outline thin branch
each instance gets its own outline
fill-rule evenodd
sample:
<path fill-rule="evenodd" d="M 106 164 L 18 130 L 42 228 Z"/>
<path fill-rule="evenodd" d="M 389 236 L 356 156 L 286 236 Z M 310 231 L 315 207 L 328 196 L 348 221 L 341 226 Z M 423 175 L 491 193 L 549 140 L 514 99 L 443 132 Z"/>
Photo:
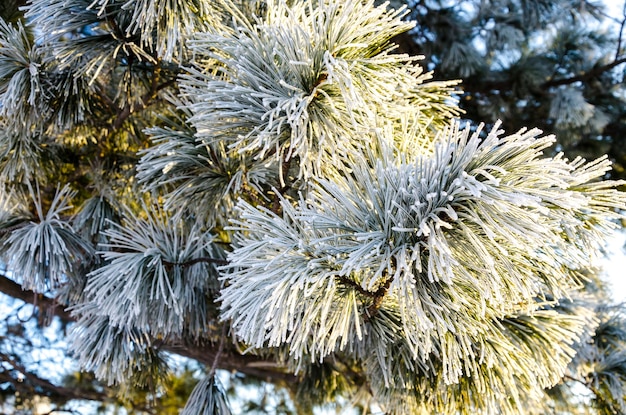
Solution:
<path fill-rule="evenodd" d="M 108 107 L 111 112 L 117 112 L 118 108 L 114 101 L 107 95 L 105 91 L 103 86 L 98 82 L 96 80 L 95 84 L 95 88 L 98 95 Z"/>
<path fill-rule="evenodd" d="M 589 71 L 573 77 L 551 80 L 545 82 L 539 87 L 544 88 L 571 84 L 577 82 L 584 82 L 599 76 L 621 64 L 626 63 L 626 57 L 622 57 L 622 58 L 614 60 L 614 61 L 606 65 L 595 67 Z"/>
<path fill-rule="evenodd" d="M 384 279 L 384 283 L 375 291 L 370 291 L 365 289 L 358 283 L 345 276 L 337 276 L 337 278 L 340 282 L 353 289 L 363 296 L 371 299 L 372 303 L 368 305 L 366 314 L 362 317 L 367 321 L 376 316 L 384 298 L 387 293 L 391 283 L 393 281 L 393 277 Z M 395 268 L 395 260 L 392 259 L 393 265 Z"/>
<path fill-rule="evenodd" d="M 218 350 L 216 354 L 212 365 L 210 369 L 209 376 L 210 377 L 214 375 L 216 370 L 218 366 L 219 360 L 223 352 L 224 348 L 224 342 L 227 332 L 227 324 L 223 324 L 219 342 Z"/>
<path fill-rule="evenodd" d="M 626 2 L 625 0 L 623 7 L 623 17 L 620 26 L 620 28 L 618 36 L 618 40 L 615 57 L 614 60 L 618 60 L 619 57 L 621 53 L 621 48 L 623 32 L 624 28 L 626 24 Z"/>
<path fill-rule="evenodd" d="M 118 111 L 117 117 L 110 130 L 115 130 L 119 129 L 132 113 L 140 111 L 148 107 L 156 97 L 159 91 L 176 84 L 176 79 L 174 78 L 152 88 L 142 96 L 140 102 L 133 105 L 128 104 L 126 105 Z"/>
<path fill-rule="evenodd" d="M 626 63 L 626 57 L 622 57 L 608 64 L 595 67 L 588 71 L 575 76 L 564 78 L 548 80 L 537 86 L 537 91 L 542 93 L 549 88 L 552 87 L 571 84 L 577 82 L 585 82 L 597 77 L 610 70 L 622 64 Z M 484 91 L 503 90 L 511 90 L 513 82 L 510 78 L 509 80 L 495 81 L 489 81 L 482 83 L 478 80 L 471 82 L 464 83 L 464 90 L 468 92 L 479 93 L 484 93 Z"/>
<path fill-rule="evenodd" d="M 249 203 L 253 204 L 254 206 L 263 205 L 263 200 L 259 196 L 257 192 L 249 185 L 244 173 L 243 177 L 245 177 L 241 186 L 241 191 L 243 195 Z"/>
<path fill-rule="evenodd" d="M 347 286 L 355 290 L 360 294 L 366 297 L 372 298 L 372 299 L 376 298 L 377 292 L 369 291 L 363 288 L 361 285 L 347 277 L 348 276 L 337 276 L 337 279 L 342 283 Z"/>

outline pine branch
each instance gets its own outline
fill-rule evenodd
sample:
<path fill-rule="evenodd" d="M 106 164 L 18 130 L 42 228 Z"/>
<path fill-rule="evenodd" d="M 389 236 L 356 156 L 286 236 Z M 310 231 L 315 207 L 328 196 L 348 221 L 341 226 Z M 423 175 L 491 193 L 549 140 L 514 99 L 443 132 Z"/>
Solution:
<path fill-rule="evenodd" d="M 169 2 L 158 14 L 153 1 L 141 0 L 122 8 L 108 0 L 97 1 L 107 21 L 89 11 L 90 0 L 77 0 L 75 10 L 87 13 L 70 25 L 56 25 L 69 2 L 32 0 L 31 7 L 46 33 L 95 33 L 88 43 L 70 42 L 61 48 L 69 54 L 58 63 L 83 75 L 93 74 L 90 86 L 79 76 L 74 92 L 65 76 L 61 92 L 78 101 L 100 93 L 97 105 L 81 105 L 75 112 L 71 99 L 61 113 L 90 145 L 76 150 L 75 172 L 91 157 L 119 160 L 143 145 L 131 139 L 134 131 L 145 131 L 155 141 L 139 165 L 139 183 L 149 187 L 139 200 L 121 194 L 114 206 L 92 202 L 78 221 L 65 221 L 60 213 L 70 210 L 70 195 L 52 200 L 60 208 L 43 209 L 54 196 L 46 193 L 35 202 L 40 222 L 14 229 L 12 205 L 5 203 L 9 265 L 26 289 L 0 273 L 0 291 L 54 313 L 73 327 L 70 343 L 78 364 L 108 382 L 148 384 L 164 372 L 164 351 L 197 360 L 213 373 L 217 367 L 280 384 L 300 384 L 307 393 L 327 386 L 305 385 L 317 362 L 331 362 L 332 377 L 357 384 L 391 414 L 425 412 L 514 414 L 543 397 L 545 388 L 558 384 L 592 324 L 592 311 L 568 314 L 536 299 L 573 297 L 582 277 L 577 270 L 586 269 L 626 203 L 626 198 L 612 189 L 621 182 L 596 182 L 610 169 L 605 158 L 589 163 L 541 156 L 552 141 L 533 129 L 503 136 L 497 123 L 490 133 L 449 123 L 459 112 L 453 104 L 452 83 L 433 82 L 411 56 L 393 54 L 391 42 L 413 26 L 402 19 L 409 11 L 373 7 L 374 1 L 267 2 L 266 17 L 250 20 L 235 12 L 236 31 L 211 24 L 203 3 Z M 2 108 L 24 108 L 21 91 L 31 91 L 35 104 L 40 86 L 40 55 L 25 56 L 31 45 L 19 31 L 8 57 L 17 56 L 25 68 L 7 61 L 8 74 L 19 73 L 21 90 L 7 95 Z M 553 94 L 555 87 L 591 81 L 626 62 L 620 53 L 624 20 L 614 61 L 580 72 L 535 76 L 540 70 L 525 73 L 530 94 Z M 89 276 L 84 289 L 71 298 L 72 314 L 35 290 L 53 296 L 50 286 L 65 291 L 67 279 L 84 270 Z M 87 250 L 74 229 L 86 230 L 103 248 L 101 265 L 91 270 L 83 266 Z M 475 85 L 477 96 L 493 85 L 500 91 L 518 86 L 512 70 L 502 81 Z M 113 55 L 98 51 L 101 31 Z M 232 241 L 231 249 L 214 245 L 213 238 Z M 212 397 L 213 377 L 200 390 Z M 123 166 L 130 173 L 141 152 Z M 324 381 L 330 365 L 323 365 L 317 378 Z M 92 132 L 105 135 L 104 141 L 88 139 Z M 328 392 L 349 393 L 329 385 Z M 10 377 L 18 370 L 7 366 Z"/>
<path fill-rule="evenodd" d="M 74 320 L 70 313 L 65 310 L 63 305 L 59 304 L 55 299 L 34 292 L 30 290 L 24 290 L 21 285 L 2 275 L 0 275 L 0 292 L 12 297 L 46 310 L 66 323 Z"/>
<path fill-rule="evenodd" d="M 541 89 L 546 88 L 564 85 L 568 85 L 577 82 L 585 82 L 597 77 L 626 62 L 626 57 L 621 57 L 623 58 L 616 59 L 612 62 L 606 65 L 598 66 L 590 70 L 579 75 L 566 78 L 551 80 L 544 82 L 540 87 Z"/>
<path fill-rule="evenodd" d="M 588 71 L 574 76 L 556 79 L 551 79 L 538 85 L 534 91 L 538 94 L 545 94 L 545 91 L 550 88 L 565 85 L 569 85 L 578 82 L 586 82 L 607 72 L 622 64 L 626 63 L 626 57 L 622 57 L 608 64 L 595 67 Z M 509 79 L 496 81 L 487 81 L 483 83 L 478 79 L 473 79 L 463 84 L 464 91 L 483 94 L 486 91 L 509 91 L 513 90 L 513 81 L 510 77 Z"/>
<path fill-rule="evenodd" d="M 207 345 L 186 344 L 179 340 L 170 340 L 159 346 L 161 349 L 178 355 L 193 359 L 210 367 L 217 361 L 217 368 L 230 371 L 235 371 L 267 381 L 281 383 L 286 382 L 293 383 L 298 379 L 273 360 L 250 355 L 239 354 L 235 349 L 224 344 L 222 352 L 217 349 Z M 23 290 L 21 286 L 8 278 L 0 275 L 0 291 L 9 296 L 39 307 L 48 309 L 65 323 L 74 322 L 75 318 L 53 299 L 36 293 L 30 290 Z M 63 392 L 63 388 L 50 384 L 57 390 Z M 44 387 L 43 382 L 40 386 Z"/>
<path fill-rule="evenodd" d="M 128 118 L 131 114 L 142 110 L 148 107 L 156 97 L 158 92 L 162 90 L 175 84 L 177 79 L 171 79 L 159 85 L 153 90 L 149 91 L 142 96 L 140 102 L 133 105 L 127 104 L 122 108 L 118 111 L 117 116 L 110 130 L 115 130 L 119 129 Z"/>
<path fill-rule="evenodd" d="M 626 23 L 626 2 L 625 2 L 623 7 L 624 15 L 622 20 L 620 24 L 620 28 L 618 36 L 616 51 L 614 60 L 616 60 L 617 61 L 621 53 L 622 37 L 623 33 Z"/>
<path fill-rule="evenodd" d="M 368 322 L 371 318 L 375 317 L 392 282 L 394 278 L 386 278 L 384 283 L 375 291 L 370 291 L 365 289 L 358 283 L 345 276 L 337 276 L 338 280 L 342 283 L 357 291 L 359 294 L 372 300 L 372 303 L 367 308 L 367 313 L 363 317 L 364 321 Z"/>
<path fill-rule="evenodd" d="M 54 395 L 65 398 L 69 400 L 89 400 L 105 402 L 111 399 L 105 392 L 100 392 L 96 390 L 90 390 L 72 387 L 68 388 L 54 384 L 47 380 L 40 377 L 29 371 L 22 365 L 5 353 L 0 353 L 0 360 L 9 364 L 13 367 L 13 370 L 17 371 L 23 375 L 24 379 L 16 379 L 6 372 L 0 372 L 0 383 L 11 383 L 17 391 L 25 392 L 26 396 L 30 396 L 35 388 L 44 390 L 44 395 Z"/>

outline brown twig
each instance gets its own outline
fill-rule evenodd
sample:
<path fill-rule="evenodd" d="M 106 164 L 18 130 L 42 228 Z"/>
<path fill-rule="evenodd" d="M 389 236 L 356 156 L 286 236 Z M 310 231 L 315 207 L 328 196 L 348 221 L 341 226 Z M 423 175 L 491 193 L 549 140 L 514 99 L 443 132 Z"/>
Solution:
<path fill-rule="evenodd" d="M 242 182 L 241 189 L 242 194 L 248 202 L 255 206 L 263 205 L 263 201 L 256 191 L 249 185 L 246 178 L 244 172 L 243 177 L 244 178 Z"/>
<path fill-rule="evenodd" d="M 158 77 L 160 73 L 160 66 L 157 66 L 154 71 L 150 90 L 145 93 L 141 98 L 139 102 L 132 105 L 128 103 L 122 108 L 118 107 L 116 103 L 107 95 L 104 89 L 100 84 L 96 85 L 96 90 L 103 101 L 112 112 L 116 113 L 116 118 L 112 125 L 109 125 L 108 130 L 113 131 L 119 129 L 132 113 L 140 111 L 148 107 L 157 96 L 160 91 L 175 84 L 176 80 L 175 78 L 170 79 L 158 85 Z"/>
<path fill-rule="evenodd" d="M 176 79 L 172 78 L 165 82 L 155 85 L 154 78 L 153 80 L 151 89 L 142 96 L 139 102 L 132 105 L 128 102 L 123 108 L 119 108 L 117 112 L 117 116 L 113 124 L 110 129 L 115 130 L 119 129 L 132 113 L 140 111 L 148 107 L 157 96 L 159 91 L 176 84 Z"/>
<path fill-rule="evenodd" d="M 218 366 L 218 364 L 224 349 L 224 342 L 227 332 L 227 325 L 225 322 L 222 326 L 222 331 L 220 337 L 218 349 L 213 362 L 210 369 L 209 376 L 213 376 Z"/>
<path fill-rule="evenodd" d="M 383 284 L 379 286 L 376 291 L 370 291 L 365 289 L 355 281 L 345 276 L 337 276 L 336 278 L 345 285 L 353 289 L 363 296 L 369 298 L 372 302 L 367 306 L 366 313 L 363 317 L 365 321 L 368 321 L 377 315 L 378 311 L 379 310 L 391 284 L 393 277 L 389 278 L 385 278 Z"/>

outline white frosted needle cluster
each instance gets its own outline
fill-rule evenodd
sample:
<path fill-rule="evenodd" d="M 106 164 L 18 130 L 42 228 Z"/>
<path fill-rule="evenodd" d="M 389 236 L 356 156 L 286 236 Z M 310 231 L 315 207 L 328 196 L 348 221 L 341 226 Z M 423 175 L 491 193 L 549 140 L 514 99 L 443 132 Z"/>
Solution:
<path fill-rule="evenodd" d="M 348 1 L 342 2 L 325 0 L 317 2 L 296 2 L 290 7 L 284 1 L 268 2 L 268 17 L 261 23 L 241 22 L 236 31 L 201 34 L 189 45 L 196 55 L 205 57 L 214 64 L 209 71 L 200 64 L 181 77 L 181 93 L 192 102 L 187 106 L 193 114 L 189 121 L 196 129 L 198 138 L 207 142 L 225 140 L 233 151 L 248 154 L 258 159 L 298 160 L 299 176 L 305 178 L 320 173 L 332 159 L 335 163 L 366 145 L 357 132 L 369 129 L 381 106 L 387 105 L 389 118 L 400 115 L 411 103 L 424 102 L 419 86 L 427 77 L 420 77 L 422 69 L 413 64 L 415 58 L 390 53 L 392 37 L 410 28 L 413 24 L 402 21 L 405 11 L 389 11 L 385 6 L 373 7 L 373 2 Z M 443 86 L 437 96 L 449 96 L 449 91 Z"/>
<path fill-rule="evenodd" d="M 286 345 L 296 358 L 307 355 L 319 359 L 339 349 L 358 348 L 383 309 L 398 315 L 399 333 L 414 359 L 428 360 L 433 352 L 440 356 L 446 381 L 454 384 L 462 373 L 463 360 L 473 358 L 473 346 L 494 329 L 495 320 L 518 314 L 530 314 L 544 306 L 549 299 L 566 297 L 579 283 L 576 270 L 584 267 L 599 250 L 599 236 L 607 233 L 618 216 L 612 208 L 624 205 L 625 196 L 613 189 L 615 182 L 591 182 L 605 174 L 610 164 L 604 159 L 589 163 L 542 157 L 542 150 L 553 142 L 551 137 L 539 138 L 540 130 L 522 131 L 504 138 L 497 125 L 484 137 L 453 125 L 437 142 L 432 156 L 406 162 L 387 156 L 369 163 L 372 154 L 356 159 L 350 175 L 319 180 L 295 207 L 283 200 L 283 215 L 241 203 L 239 220 L 233 221 L 237 247 L 229 256 L 230 266 L 223 270 L 222 317 L 231 320 L 236 334 L 253 347 Z M 573 341 L 584 324 L 582 320 L 561 333 L 563 347 Z M 560 355 L 558 362 L 562 369 L 568 361 Z M 455 351 L 441 356 L 441 348 Z"/>
<path fill-rule="evenodd" d="M 91 247 L 78 236 L 68 221 L 63 218 L 64 213 L 71 209 L 70 202 L 75 193 L 67 186 L 57 190 L 53 201 L 45 212 L 39 189 L 30 188 L 30 196 L 37 215 L 37 222 L 31 221 L 13 232 L 3 243 L 6 250 L 3 254 L 3 260 L 11 272 L 21 280 L 22 286 L 26 289 L 33 289 L 40 293 L 52 289 L 58 289 L 66 283 L 68 279 L 80 272 L 80 263 L 88 260 L 93 253 Z"/>
<path fill-rule="evenodd" d="M 202 231 L 198 223 L 187 223 L 157 209 L 143 206 L 148 214 L 146 218 L 135 218 L 132 212 L 126 212 L 122 226 L 111 222 L 111 227 L 103 232 L 108 238 L 108 242 L 100 246 L 107 249 L 101 253 L 105 264 L 89 274 L 85 293 L 98 307 L 99 312 L 107 317 L 111 325 L 123 328 L 141 327 L 156 335 L 179 334 L 185 329 L 198 334 L 204 327 L 206 315 L 205 293 L 217 288 L 213 272 L 213 265 L 204 259 L 219 257 L 212 243 L 212 236 Z"/>

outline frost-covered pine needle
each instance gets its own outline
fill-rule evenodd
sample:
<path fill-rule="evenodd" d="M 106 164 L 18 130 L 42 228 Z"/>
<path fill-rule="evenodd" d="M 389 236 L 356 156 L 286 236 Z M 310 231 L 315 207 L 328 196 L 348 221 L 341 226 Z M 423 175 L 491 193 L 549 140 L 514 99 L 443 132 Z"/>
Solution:
<path fill-rule="evenodd" d="M 39 188 L 35 190 L 31 188 L 30 197 L 37 213 L 36 221 L 32 221 L 11 232 L 10 236 L 4 241 L 5 251 L 3 255 L 9 270 L 20 279 L 23 287 L 40 292 L 57 289 L 73 274 L 79 271 L 81 262 L 88 261 L 92 253 L 92 248 L 80 238 L 70 225 L 69 217 L 63 217 L 71 207 L 70 201 L 75 193 L 66 186 L 57 191 L 48 210 L 44 212 Z"/>
<path fill-rule="evenodd" d="M 534 379 L 526 378 L 524 386 L 538 397 L 542 389 L 557 382 L 575 352 L 571 347 L 589 320 L 584 316 L 566 316 L 541 309 L 574 292 L 581 282 L 578 270 L 585 269 L 600 253 L 602 238 L 608 235 L 621 215 L 613 209 L 625 206 L 626 196 L 614 189 L 618 182 L 597 182 L 610 166 L 604 158 L 593 162 L 544 157 L 541 152 L 554 141 L 551 137 L 540 137 L 540 130 L 523 130 L 505 137 L 497 124 L 485 137 L 453 124 L 435 143 L 432 155 L 408 160 L 383 149 L 378 160 L 370 151 L 350 166 L 350 174 L 317 181 L 295 207 L 284 199 L 282 216 L 240 202 L 240 219 L 233 220 L 233 230 L 237 232 L 235 250 L 229 254 L 230 266 L 223 268 L 222 317 L 231 321 L 236 334 L 253 347 L 286 346 L 297 360 L 306 355 L 320 360 L 337 350 L 351 350 L 366 341 L 374 348 L 389 341 L 385 336 L 372 340 L 373 325 L 385 312 L 395 314 L 397 330 L 388 335 L 402 343 L 406 364 L 418 368 L 430 367 L 429 359 L 436 359 L 438 382 L 444 385 L 484 382 L 470 387 L 480 390 L 500 382 L 510 390 L 529 365 L 538 364 Z M 533 326 L 532 332 L 543 335 L 534 346 L 525 329 L 514 329 L 527 323 Z M 501 369 L 494 381 L 485 380 L 485 370 Z M 382 366 L 386 387 L 397 380 Z M 371 348 L 363 348 L 363 356 L 369 356 Z M 379 140 L 382 147 L 393 139 Z"/>
<path fill-rule="evenodd" d="M 284 1 L 269 2 L 265 21 L 239 25 L 236 31 L 199 34 L 189 45 L 193 52 L 214 62 L 215 72 L 208 71 L 201 65 L 191 68 L 181 79 L 182 94 L 189 100 L 188 108 L 193 114 L 189 121 L 197 130 L 197 136 L 208 141 L 223 140 L 233 150 L 259 159 L 298 160 L 298 177 L 306 178 L 322 173 L 327 166 L 340 164 L 355 151 L 367 146 L 367 132 L 373 127 L 381 107 L 385 107 L 389 119 L 398 118 L 412 106 L 421 108 L 425 113 L 438 112 L 439 120 L 455 113 L 445 101 L 452 101 L 446 85 L 440 84 L 441 89 L 421 89 L 420 85 L 428 79 L 414 63 L 416 59 L 400 54 L 391 54 L 393 36 L 410 28 L 413 24 L 402 21 L 405 11 L 390 11 L 385 6 L 373 7 L 373 2 L 340 2 L 324 0 L 317 2 L 296 2 L 288 6 Z"/>
<path fill-rule="evenodd" d="M 89 274 L 85 293 L 92 303 L 97 305 L 101 314 L 107 316 L 112 324 L 121 328 L 142 327 L 156 335 L 179 334 L 184 330 L 200 335 L 205 326 L 207 309 L 206 294 L 218 288 L 214 268 L 222 259 L 222 254 L 212 243 L 213 236 L 203 231 L 197 222 L 187 223 L 158 209 L 144 206 L 145 211 L 149 213 L 146 218 L 137 218 L 129 211 L 125 213 L 122 224 L 110 223 L 110 228 L 103 232 L 109 241 L 101 246 L 106 249 L 101 254 L 105 264 Z"/>

